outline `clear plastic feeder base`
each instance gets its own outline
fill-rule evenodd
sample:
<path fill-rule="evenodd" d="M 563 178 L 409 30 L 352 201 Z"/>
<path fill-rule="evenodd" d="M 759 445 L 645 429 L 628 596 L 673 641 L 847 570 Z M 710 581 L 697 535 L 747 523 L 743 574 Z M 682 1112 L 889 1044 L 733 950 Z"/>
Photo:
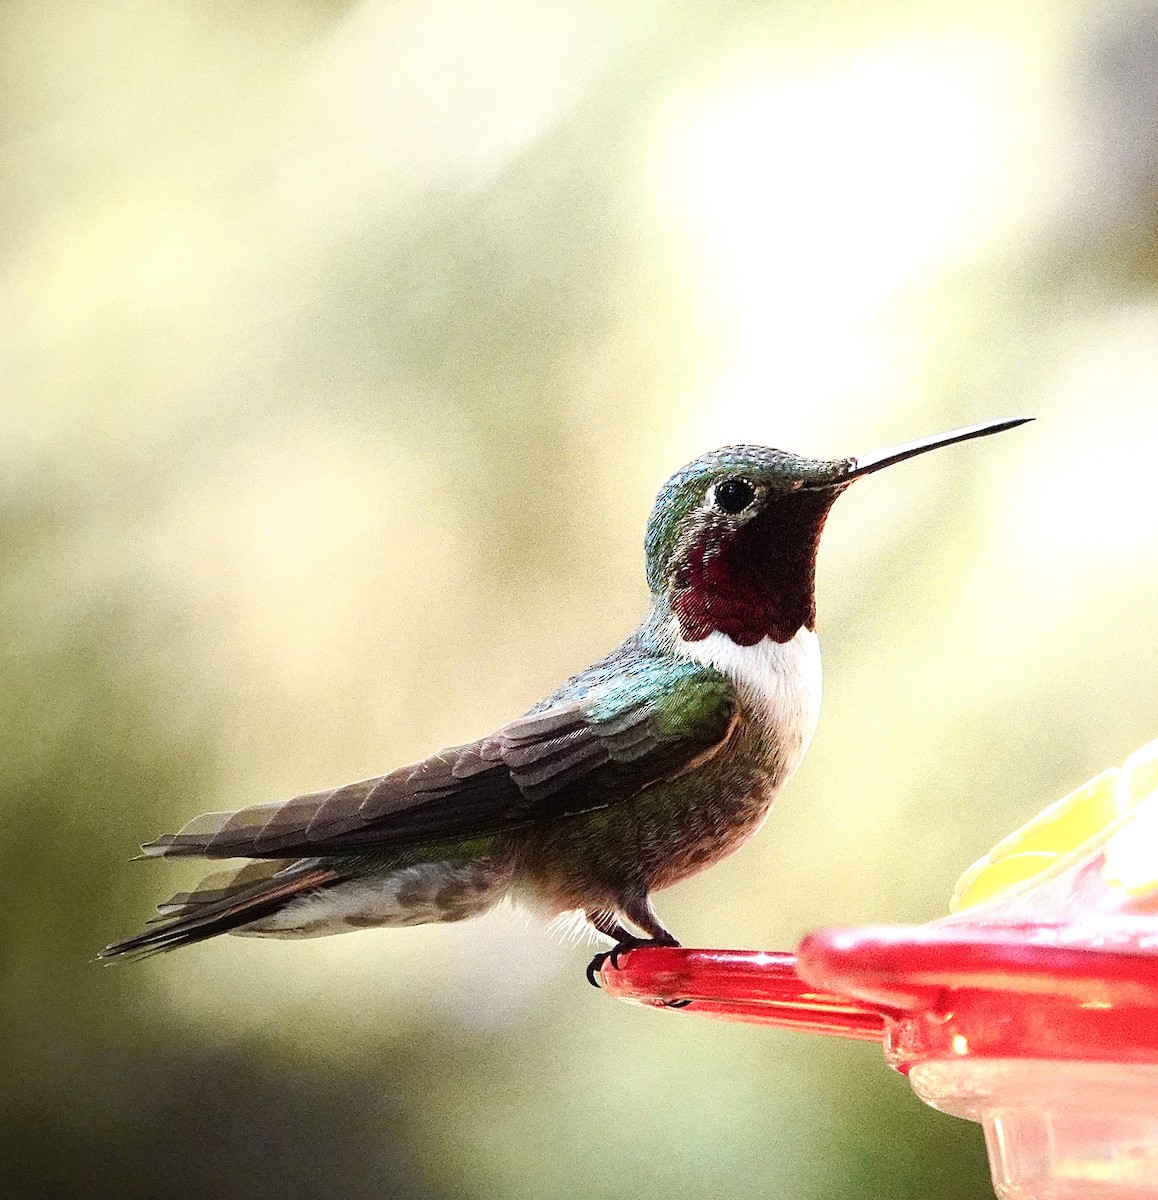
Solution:
<path fill-rule="evenodd" d="M 957 1061 L 928 1061 L 911 1067 L 909 1080 L 918 1097 L 943 1112 L 980 1122 L 984 1130 L 995 1192 L 1004 1200 L 1151 1200 L 1158 1195 L 1158 1065 L 1084 1062 L 1027 1059 L 991 1060 L 964 1059 Z"/>

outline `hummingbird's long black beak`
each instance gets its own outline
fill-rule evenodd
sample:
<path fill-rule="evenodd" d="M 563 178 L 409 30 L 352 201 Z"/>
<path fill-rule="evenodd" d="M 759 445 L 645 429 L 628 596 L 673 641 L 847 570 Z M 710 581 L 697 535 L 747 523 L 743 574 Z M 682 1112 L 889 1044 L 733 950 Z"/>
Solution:
<path fill-rule="evenodd" d="M 1021 417 L 980 424 L 910 442 L 849 460 L 850 466 L 841 476 L 840 483 L 844 483 L 937 448 L 1007 430 L 1032 421 L 1033 417 Z"/>

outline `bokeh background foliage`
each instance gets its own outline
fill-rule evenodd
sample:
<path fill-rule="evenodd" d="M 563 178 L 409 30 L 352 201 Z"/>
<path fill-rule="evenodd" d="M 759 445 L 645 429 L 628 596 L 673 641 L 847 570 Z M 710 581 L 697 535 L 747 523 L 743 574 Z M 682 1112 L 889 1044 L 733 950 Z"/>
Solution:
<path fill-rule="evenodd" d="M 816 925 L 937 916 L 960 869 L 1041 805 L 1154 735 L 1158 577 L 1158 202 L 1158 7 L 1141 3 L 531 0 L 253 3 L 13 0 L 0 10 L 0 623 L 0 927 L 5 1070 L 0 1075 L 0 1192 L 15 1197 L 958 1197 L 989 1194 L 979 1134 L 920 1107 L 873 1049 L 633 1010 L 593 993 L 581 979 L 586 954 L 505 912 L 471 925 L 286 944 L 225 940 L 140 965 L 102 970 L 90 958 L 188 878 L 177 868 L 124 862 L 136 842 L 200 811 L 265 800 L 371 774 L 490 729 L 620 639 L 643 611 L 642 524 L 662 478 L 705 448 L 742 439 L 835 457 L 984 418 L 1033 412 L 1037 425 L 876 476 L 837 505 L 822 556 L 819 598 L 828 698 L 814 750 L 760 837 L 734 859 L 659 899 L 667 921 L 690 944 L 785 947 Z"/>

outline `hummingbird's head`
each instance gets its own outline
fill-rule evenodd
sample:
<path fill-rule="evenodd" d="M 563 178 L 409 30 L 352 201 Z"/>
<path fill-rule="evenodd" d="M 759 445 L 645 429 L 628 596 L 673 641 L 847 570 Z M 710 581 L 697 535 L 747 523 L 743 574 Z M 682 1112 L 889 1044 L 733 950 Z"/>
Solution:
<path fill-rule="evenodd" d="M 724 447 L 696 459 L 671 477 L 658 495 L 648 523 L 646 538 L 647 580 L 656 603 L 670 610 L 684 641 L 699 641 L 718 630 L 739 645 L 752 645 L 767 637 L 780 643 L 790 640 L 801 627 L 815 626 L 815 569 L 818 544 L 829 511 L 836 498 L 856 479 L 929 450 L 1014 427 L 1031 418 L 1019 418 L 975 426 L 895 447 L 872 455 L 828 461 L 808 459 L 778 449 L 743 445 Z"/>

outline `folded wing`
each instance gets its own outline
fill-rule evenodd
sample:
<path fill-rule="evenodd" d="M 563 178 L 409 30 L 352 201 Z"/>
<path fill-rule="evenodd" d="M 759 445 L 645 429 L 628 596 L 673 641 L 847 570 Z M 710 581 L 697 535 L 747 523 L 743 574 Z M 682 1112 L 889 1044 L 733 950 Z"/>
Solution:
<path fill-rule="evenodd" d="M 396 849 L 497 834 L 545 819 L 565 817 L 616 803 L 706 760 L 728 740 L 739 717 L 736 693 L 726 678 L 709 668 L 661 656 L 642 657 L 587 684 L 580 675 L 560 697 L 475 743 L 452 748 L 386 775 L 281 802 L 198 816 L 175 834 L 165 834 L 141 848 L 145 856 L 288 858 Z"/>

